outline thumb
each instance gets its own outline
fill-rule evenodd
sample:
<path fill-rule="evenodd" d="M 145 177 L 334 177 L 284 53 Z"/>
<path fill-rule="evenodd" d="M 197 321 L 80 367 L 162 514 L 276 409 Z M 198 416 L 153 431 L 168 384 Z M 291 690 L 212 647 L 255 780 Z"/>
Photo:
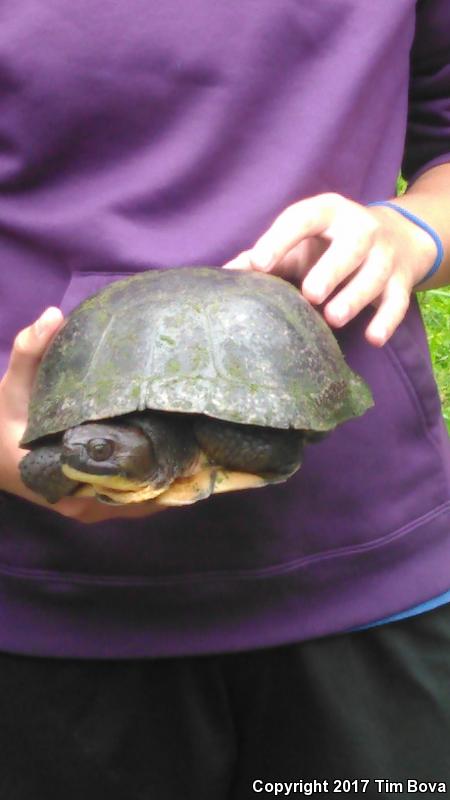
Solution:
<path fill-rule="evenodd" d="M 22 405 L 23 401 L 27 403 L 31 391 L 37 368 L 52 338 L 63 322 L 62 312 L 57 307 L 49 307 L 43 313 L 33 324 L 20 331 L 15 338 L 8 367 L 2 382 L 5 398 L 12 401 L 16 407 Z"/>

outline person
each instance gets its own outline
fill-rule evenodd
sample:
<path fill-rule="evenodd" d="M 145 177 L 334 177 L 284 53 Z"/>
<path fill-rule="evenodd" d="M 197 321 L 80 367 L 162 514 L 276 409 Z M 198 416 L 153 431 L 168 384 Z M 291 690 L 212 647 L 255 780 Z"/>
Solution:
<path fill-rule="evenodd" d="M 366 795 L 447 792 L 449 785 L 450 675 L 450 451 L 414 291 L 450 283 L 450 10 L 447 0 L 272 2 L 123 2 L 39 3 L 32 0 L 6 0 L 1 9 L 0 316 L 0 555 L 1 795 L 18 800 L 67 797 L 241 800 L 257 796 L 343 792 Z M 157 511 L 151 501 L 124 509 L 101 505 L 92 499 L 66 498 L 51 506 L 25 488 L 19 478 L 20 442 L 36 367 L 64 315 L 84 297 L 111 281 L 147 269 L 202 264 L 271 271 L 293 281 L 333 328 L 350 365 L 366 379 L 374 395 L 374 408 L 307 448 L 301 470 L 283 485 L 213 497 L 190 507 Z M 406 194 L 395 198 L 399 167 L 409 183 Z"/>

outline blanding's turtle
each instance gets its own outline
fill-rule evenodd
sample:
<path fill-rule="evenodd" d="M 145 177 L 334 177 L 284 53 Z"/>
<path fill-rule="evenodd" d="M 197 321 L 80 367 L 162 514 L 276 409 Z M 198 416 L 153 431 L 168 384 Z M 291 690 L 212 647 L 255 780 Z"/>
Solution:
<path fill-rule="evenodd" d="M 291 284 L 277 277 L 259 273 L 188 267 L 144 272 L 112 284 L 82 303 L 70 314 L 41 361 L 31 400 L 28 425 L 20 445 L 30 450 L 19 465 L 24 483 L 52 503 L 67 495 L 91 495 L 106 503 L 138 502 L 152 498 L 165 505 L 185 505 L 218 492 L 254 487 L 284 481 L 300 467 L 304 443 L 318 440 L 342 422 L 365 412 L 372 404 L 371 394 L 363 380 L 350 370 L 328 325 Z"/>

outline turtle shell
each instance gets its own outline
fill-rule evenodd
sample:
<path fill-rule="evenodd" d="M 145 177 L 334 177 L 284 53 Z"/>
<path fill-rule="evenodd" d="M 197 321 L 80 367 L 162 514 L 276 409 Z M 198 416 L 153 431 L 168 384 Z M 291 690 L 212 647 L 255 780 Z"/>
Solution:
<path fill-rule="evenodd" d="M 90 420 L 109 418 L 143 409 L 198 413 L 240 423 L 326 432 L 350 417 L 362 414 L 373 403 L 366 383 L 350 370 L 329 327 L 295 287 L 283 280 L 266 274 L 201 267 L 146 271 L 110 285 L 82 303 L 70 314 L 41 361 L 32 395 L 28 425 L 22 440 L 23 445 Z"/>

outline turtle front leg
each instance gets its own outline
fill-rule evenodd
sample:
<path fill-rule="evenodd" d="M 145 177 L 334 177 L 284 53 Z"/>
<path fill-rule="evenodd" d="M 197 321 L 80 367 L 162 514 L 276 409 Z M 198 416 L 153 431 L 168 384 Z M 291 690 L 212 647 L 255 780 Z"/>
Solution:
<path fill-rule="evenodd" d="M 304 431 L 286 430 L 234 423 L 200 416 L 194 420 L 194 432 L 201 449 L 212 463 L 232 472 L 246 473 L 263 478 L 265 483 L 284 481 L 300 467 L 305 439 Z"/>
<path fill-rule="evenodd" d="M 195 503 L 217 493 L 257 488 L 274 483 L 283 482 L 300 467 L 304 440 L 303 432 L 299 431 L 280 430 L 226 422 L 211 418 L 199 416 L 186 419 L 186 423 L 191 425 L 197 443 L 198 453 L 196 468 L 183 473 L 172 482 L 170 486 L 155 499 L 156 503 L 166 506 L 180 506 Z"/>
<path fill-rule="evenodd" d="M 283 482 L 300 467 L 303 444 L 302 432 L 295 431 L 287 431 L 230 423 L 200 416 L 192 425 L 203 457 L 195 474 L 176 479 L 167 490 L 156 498 L 156 502 L 165 506 L 180 506 L 195 503 L 208 497 L 213 494 L 258 488 L 271 484 Z"/>
<path fill-rule="evenodd" d="M 19 464 L 19 468 L 22 481 L 29 489 L 42 496 L 50 503 L 54 503 L 66 496 L 73 494 L 80 484 L 64 475 L 62 471 L 60 462 L 61 444 L 43 445 L 27 453 Z"/>

